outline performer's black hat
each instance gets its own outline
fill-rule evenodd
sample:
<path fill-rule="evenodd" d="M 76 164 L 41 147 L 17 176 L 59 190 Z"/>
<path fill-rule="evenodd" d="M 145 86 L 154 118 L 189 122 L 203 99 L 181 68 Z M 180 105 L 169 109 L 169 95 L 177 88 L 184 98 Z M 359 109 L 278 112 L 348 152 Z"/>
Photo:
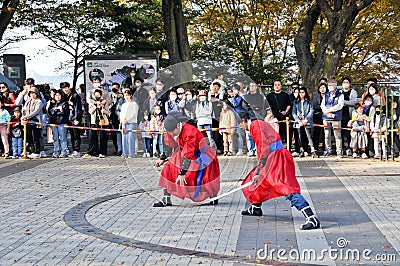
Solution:
<path fill-rule="evenodd" d="M 172 132 L 177 126 L 179 122 L 178 118 L 177 118 L 173 115 L 169 114 L 171 115 L 167 115 L 166 119 L 164 121 L 164 125 L 165 129 L 169 132 Z"/>
<path fill-rule="evenodd" d="M 264 119 L 251 108 L 242 108 L 244 109 L 240 110 L 238 114 L 241 119 L 245 119 L 253 121 L 254 120 L 262 120 Z"/>

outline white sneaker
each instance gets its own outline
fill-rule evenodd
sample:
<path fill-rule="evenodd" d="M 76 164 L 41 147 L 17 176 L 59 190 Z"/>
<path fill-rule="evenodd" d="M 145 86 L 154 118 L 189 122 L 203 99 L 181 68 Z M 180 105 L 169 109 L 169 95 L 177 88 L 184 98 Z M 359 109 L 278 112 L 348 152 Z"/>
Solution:
<path fill-rule="evenodd" d="M 347 149 L 346 152 L 347 157 L 348 156 L 352 156 L 352 152 L 351 149 Z"/>
<path fill-rule="evenodd" d="M 147 153 L 143 153 L 143 156 L 141 157 L 146 158 L 147 157 Z"/>
<path fill-rule="evenodd" d="M 33 159 L 39 159 L 41 157 L 40 154 L 36 154 L 32 153 L 33 154 L 28 155 L 28 158 Z"/>
<path fill-rule="evenodd" d="M 236 156 L 240 156 L 243 155 L 243 150 L 241 149 L 240 148 L 236 154 Z"/>
<path fill-rule="evenodd" d="M 292 155 L 292 157 L 299 157 L 299 153 L 297 152 L 293 152 Z"/>
<path fill-rule="evenodd" d="M 304 156 L 308 156 L 309 155 L 308 152 L 304 152 Z"/>
<path fill-rule="evenodd" d="M 358 156 L 356 152 L 354 152 L 352 156 L 354 158 L 358 158 Z"/>
<path fill-rule="evenodd" d="M 146 157 L 148 158 L 152 157 L 150 155 L 150 153 L 146 153 Z"/>
<path fill-rule="evenodd" d="M 40 154 L 40 158 L 44 158 L 48 157 L 48 156 L 45 151 L 41 151 Z"/>
<path fill-rule="evenodd" d="M 100 155 L 97 157 L 101 158 L 105 158 L 106 156 L 102 154 L 98 154 Z"/>
<path fill-rule="evenodd" d="M 73 158 L 80 158 L 81 156 L 79 152 L 75 151 L 74 151 L 69 155 L 68 156 L 68 157 Z"/>
<path fill-rule="evenodd" d="M 368 159 L 368 156 L 364 153 L 362 153 L 362 157 L 361 155 L 362 159 Z"/>

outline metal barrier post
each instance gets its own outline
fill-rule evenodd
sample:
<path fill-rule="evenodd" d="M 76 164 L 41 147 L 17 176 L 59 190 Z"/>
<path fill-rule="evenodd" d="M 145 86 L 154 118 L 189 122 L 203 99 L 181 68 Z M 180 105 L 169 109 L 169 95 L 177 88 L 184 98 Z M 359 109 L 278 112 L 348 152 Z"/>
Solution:
<path fill-rule="evenodd" d="M 291 151 L 290 150 L 290 145 L 289 136 L 290 136 L 289 132 L 290 128 L 289 117 L 286 117 L 286 133 L 287 141 L 286 146 L 287 144 L 287 150 Z"/>
<path fill-rule="evenodd" d="M 23 132 L 24 130 L 23 137 L 23 157 L 21 158 L 26 159 L 27 159 L 27 121 L 22 121 L 23 125 Z"/>

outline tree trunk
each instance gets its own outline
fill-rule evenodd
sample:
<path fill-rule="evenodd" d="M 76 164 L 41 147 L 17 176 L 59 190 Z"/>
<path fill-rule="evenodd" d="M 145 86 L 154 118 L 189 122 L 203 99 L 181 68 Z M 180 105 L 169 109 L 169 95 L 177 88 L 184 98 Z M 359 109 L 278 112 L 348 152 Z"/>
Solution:
<path fill-rule="evenodd" d="M 335 0 L 332 9 L 327 0 L 315 0 L 311 6 L 302 22 L 295 40 L 295 47 L 301 73 L 303 86 L 309 88 L 313 88 L 321 77 L 335 78 L 337 68 L 345 46 L 345 40 L 358 13 L 372 3 L 374 0 L 348 0 L 344 4 L 342 0 Z M 322 13 L 328 22 L 328 30 L 325 32 L 319 32 L 317 45 L 314 49 L 314 56 L 311 51 L 312 33 L 317 22 Z"/>
<path fill-rule="evenodd" d="M 162 0 L 162 7 L 164 26 L 164 30 L 166 37 L 166 41 L 170 62 L 172 64 L 174 64 L 190 60 L 190 48 L 188 40 L 187 30 L 185 18 L 184 18 L 181 0 Z"/>
<path fill-rule="evenodd" d="M 0 14 L 0 40 L 2 40 L 2 38 L 13 16 L 20 1 L 16 0 L 5 0 L 7 1 L 3 1 L 2 8 Z"/>
<path fill-rule="evenodd" d="M 191 60 L 191 55 L 187 32 L 187 28 L 182 6 L 181 0 L 162 0 L 162 10 L 163 14 L 164 30 L 166 38 L 167 49 L 169 57 L 170 65 L 177 65 L 170 69 L 174 72 L 172 84 L 168 86 L 175 86 L 192 80 L 192 71 L 191 64 L 184 64 L 180 66 L 176 64 Z"/>

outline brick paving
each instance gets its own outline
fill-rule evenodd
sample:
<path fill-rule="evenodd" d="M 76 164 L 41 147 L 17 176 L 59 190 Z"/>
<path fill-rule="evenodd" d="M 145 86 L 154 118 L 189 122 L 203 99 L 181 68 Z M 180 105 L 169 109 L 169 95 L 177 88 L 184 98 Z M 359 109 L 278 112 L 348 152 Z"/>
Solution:
<path fill-rule="evenodd" d="M 78 159 L 0 160 L 0 237 L 0 265 L 192 265 L 196 264 L 215 265 L 251 265 L 255 264 L 292 265 L 306 264 L 325 265 L 400 265 L 399 214 L 398 191 L 400 187 L 400 163 L 346 159 L 296 159 L 297 175 L 305 197 L 315 209 L 322 222 L 322 229 L 304 232 L 297 228 L 305 219 L 283 198 L 273 199 L 263 204 L 264 217 L 242 217 L 240 213 L 248 204 L 240 191 L 221 199 L 219 206 L 203 206 L 190 201 L 173 198 L 174 207 L 152 208 L 152 203 L 160 197 L 163 192 L 157 186 L 160 170 L 155 167 L 155 159 L 145 158 L 123 159 L 114 155 L 106 158 Z M 311 248 L 319 254 L 326 248 L 338 249 L 337 253 L 356 249 L 362 251 L 369 249 L 373 252 L 367 255 L 374 259 L 376 255 L 395 257 L 396 261 L 379 261 L 362 258 L 358 261 L 331 257 L 326 254 L 324 258 L 290 260 L 282 256 L 278 259 L 276 252 L 262 258 L 260 251 L 285 250 L 287 258 L 289 253 Z M 255 158 L 239 157 L 220 157 L 221 171 L 221 193 L 236 187 L 256 163 Z M 338 248 L 337 239 L 345 239 L 345 247 Z"/>

